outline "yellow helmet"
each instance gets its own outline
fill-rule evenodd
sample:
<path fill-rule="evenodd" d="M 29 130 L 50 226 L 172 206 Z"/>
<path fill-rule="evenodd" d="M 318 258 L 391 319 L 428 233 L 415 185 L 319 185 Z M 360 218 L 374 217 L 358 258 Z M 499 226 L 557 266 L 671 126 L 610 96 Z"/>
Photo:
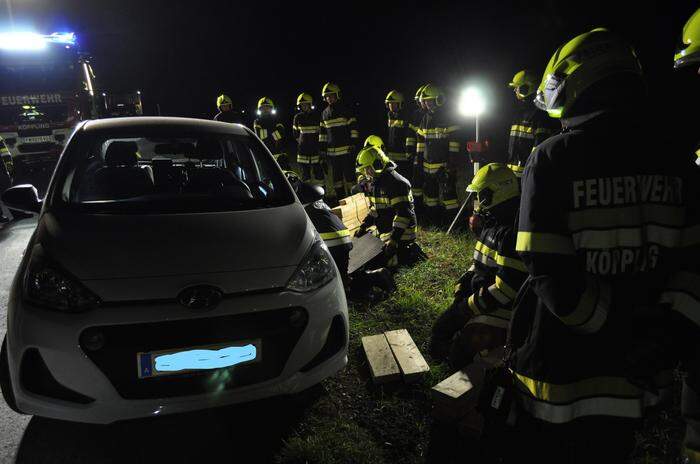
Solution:
<path fill-rule="evenodd" d="M 396 90 L 391 90 L 387 95 L 385 99 L 385 104 L 393 103 L 397 103 L 399 104 L 399 108 L 403 107 L 404 99 L 403 95 L 399 92 Z"/>
<path fill-rule="evenodd" d="M 642 75 L 642 70 L 635 51 L 629 44 L 605 28 L 596 28 L 589 32 L 579 35 L 557 49 L 548 64 L 538 89 L 535 104 L 541 109 L 546 110 L 551 117 L 556 118 L 567 117 L 568 113 L 582 93 L 594 84 L 612 75 L 621 74 Z"/>
<path fill-rule="evenodd" d="M 340 87 L 334 83 L 328 82 L 323 86 L 322 91 L 322 95 L 324 98 L 329 95 L 332 94 L 336 94 L 337 98 L 340 98 Z"/>
<path fill-rule="evenodd" d="M 516 97 L 521 100 L 522 100 L 533 94 L 537 89 L 539 82 L 537 75 L 533 72 L 529 70 L 522 70 L 515 74 L 508 87 L 515 89 Z"/>
<path fill-rule="evenodd" d="M 486 211 L 506 201 L 519 196 L 520 194 L 518 179 L 512 171 L 507 165 L 500 163 L 490 163 L 479 169 L 468 186 L 466 191 L 475 193 L 477 197 L 478 205 L 479 210 Z"/>
<path fill-rule="evenodd" d="M 428 85 L 431 85 L 429 84 L 425 84 L 418 88 L 418 89 L 416 92 L 414 99 L 417 102 L 419 102 L 423 92 Z"/>
<path fill-rule="evenodd" d="M 366 138 L 366 139 L 364 143 L 364 148 L 368 147 L 373 146 L 378 148 L 382 150 L 385 148 L 383 140 L 378 136 L 376 135 L 371 135 Z"/>
<path fill-rule="evenodd" d="M 420 97 L 421 102 L 429 100 L 434 100 L 437 106 L 442 106 L 445 102 L 445 95 L 441 88 L 432 84 L 427 84 L 424 89 Z"/>
<path fill-rule="evenodd" d="M 222 104 L 223 105 L 232 105 L 232 101 L 230 97 L 224 94 L 221 94 L 221 95 L 217 97 L 216 104 L 218 109 L 221 109 Z"/>
<path fill-rule="evenodd" d="M 686 47 L 676 53 L 674 57 L 674 67 L 677 68 L 700 62 L 700 8 L 689 18 L 683 29 L 682 39 L 683 43 Z"/>
<path fill-rule="evenodd" d="M 307 93 L 301 93 L 298 97 L 296 102 L 297 106 L 301 105 L 303 103 L 307 103 L 311 105 L 313 105 L 313 99 L 311 95 Z"/>
<path fill-rule="evenodd" d="M 356 160 L 356 172 L 362 174 L 367 174 L 367 171 L 370 170 L 370 175 L 375 174 L 380 174 L 390 162 L 388 157 L 381 148 L 374 146 L 369 146 L 362 149 L 358 154 Z"/>
<path fill-rule="evenodd" d="M 263 97 L 261 98 L 260 98 L 257 104 L 258 111 L 262 106 L 268 106 L 274 109 L 275 105 L 273 101 L 268 97 Z"/>

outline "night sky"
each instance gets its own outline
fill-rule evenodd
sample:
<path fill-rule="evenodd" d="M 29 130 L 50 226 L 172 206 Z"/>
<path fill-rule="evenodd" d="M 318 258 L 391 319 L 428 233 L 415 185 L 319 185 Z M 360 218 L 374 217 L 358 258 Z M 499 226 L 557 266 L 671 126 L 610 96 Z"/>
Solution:
<path fill-rule="evenodd" d="M 59 30 L 76 30 L 81 47 L 92 54 L 99 86 L 105 90 L 142 90 L 146 111 L 152 115 L 158 102 L 163 114 L 210 118 L 215 112 L 215 97 L 223 91 L 251 112 L 258 98 L 266 94 L 278 104 L 280 117 L 291 119 L 297 94 L 305 90 L 318 99 L 323 82 L 336 81 L 344 90 L 344 98 L 356 104 L 363 135 L 382 124 L 384 113 L 383 99 L 389 89 L 397 87 L 410 99 L 419 85 L 431 80 L 455 95 L 469 82 L 479 82 L 490 91 L 490 112 L 483 118 L 488 133 L 503 134 L 515 101 L 506 84 L 515 72 L 527 66 L 541 72 L 556 47 L 578 34 L 602 25 L 626 35 L 636 46 L 648 75 L 651 88 L 658 91 L 672 69 L 671 57 L 680 40 L 680 30 L 698 2 L 532 1 L 392 2 L 363 2 L 183 1 L 144 0 L 140 1 L 11 0 L 16 25 L 44 32 Z M 8 23 L 4 2 L 0 3 L 0 22 L 6 27 Z"/>

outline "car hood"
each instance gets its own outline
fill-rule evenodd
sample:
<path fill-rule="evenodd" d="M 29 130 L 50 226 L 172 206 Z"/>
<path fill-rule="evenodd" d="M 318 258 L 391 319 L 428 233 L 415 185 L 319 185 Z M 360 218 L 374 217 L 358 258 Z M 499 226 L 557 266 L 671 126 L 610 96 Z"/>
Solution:
<path fill-rule="evenodd" d="M 191 214 L 155 215 L 55 214 L 46 211 L 39 223 L 35 243 L 39 243 L 48 255 L 74 276 L 83 281 L 92 289 L 102 286 L 100 281 L 120 279 L 123 285 L 131 280 L 140 287 L 149 284 L 162 287 L 167 282 L 178 282 L 176 286 L 210 283 L 221 287 L 225 293 L 231 293 L 284 286 L 314 240 L 314 230 L 301 205 L 296 203 L 289 206 L 248 211 Z M 142 297 L 164 297 L 155 288 L 153 293 Z M 172 297 L 177 288 L 171 288 L 166 293 Z M 106 299 L 105 291 L 97 291 Z"/>

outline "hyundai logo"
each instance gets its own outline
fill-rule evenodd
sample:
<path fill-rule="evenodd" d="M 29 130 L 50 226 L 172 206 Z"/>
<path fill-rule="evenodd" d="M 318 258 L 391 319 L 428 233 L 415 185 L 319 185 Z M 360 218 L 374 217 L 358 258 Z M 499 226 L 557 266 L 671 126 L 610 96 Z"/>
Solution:
<path fill-rule="evenodd" d="M 202 285 L 187 288 L 180 293 L 178 297 L 178 302 L 185 307 L 190 309 L 201 310 L 213 309 L 221 300 L 224 294 L 218 289 L 211 286 Z"/>

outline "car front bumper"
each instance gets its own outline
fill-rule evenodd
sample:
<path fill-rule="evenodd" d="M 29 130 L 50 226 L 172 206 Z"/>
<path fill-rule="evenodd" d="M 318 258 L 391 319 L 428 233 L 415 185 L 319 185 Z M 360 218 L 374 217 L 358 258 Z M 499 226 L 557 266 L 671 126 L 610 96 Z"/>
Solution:
<path fill-rule="evenodd" d="M 82 314 L 65 314 L 28 305 L 13 296 L 10 301 L 10 323 L 8 327 L 8 359 L 13 390 L 18 408 L 28 414 L 73 421 L 104 424 L 122 420 L 185 412 L 300 392 L 341 370 L 347 363 L 348 317 L 346 300 L 340 278 L 310 293 L 302 294 L 287 291 L 227 297 L 213 310 L 199 314 L 174 303 L 156 303 L 110 304 Z M 246 374 L 248 380 L 240 385 L 215 380 L 224 369 L 199 373 L 161 377 L 154 379 L 138 379 L 136 353 L 144 347 L 143 327 L 151 328 L 160 323 L 183 330 L 183 325 L 191 327 L 183 336 L 202 340 L 195 346 L 204 346 L 208 335 L 199 333 L 208 326 L 221 339 L 224 328 L 231 326 L 232 342 L 258 335 L 245 336 L 245 328 L 236 328 L 236 321 L 245 320 L 255 332 L 255 318 L 259 316 L 269 322 L 269 314 L 285 315 L 300 309 L 308 316 L 307 323 L 291 335 L 285 335 L 290 349 L 272 352 L 276 332 L 265 332 L 262 348 L 262 363 L 275 361 L 278 365 L 265 370 L 264 375 Z M 114 348 L 113 356 L 98 357 L 86 347 L 80 334 L 96 329 L 108 328 L 103 350 Z M 156 330 L 148 350 L 171 349 L 191 347 L 189 339 L 172 347 L 174 334 L 160 333 Z M 237 372 L 245 372 L 242 365 L 231 368 L 229 374 L 234 380 Z M 110 359 L 121 366 L 116 373 L 107 363 Z M 342 339 L 342 343 L 330 343 L 333 337 Z M 281 327 L 282 333 L 287 333 L 287 327 Z M 167 340 L 168 346 L 162 346 L 162 340 Z M 128 373 L 123 369 L 128 362 Z M 156 385 L 164 387 L 162 393 Z"/>

